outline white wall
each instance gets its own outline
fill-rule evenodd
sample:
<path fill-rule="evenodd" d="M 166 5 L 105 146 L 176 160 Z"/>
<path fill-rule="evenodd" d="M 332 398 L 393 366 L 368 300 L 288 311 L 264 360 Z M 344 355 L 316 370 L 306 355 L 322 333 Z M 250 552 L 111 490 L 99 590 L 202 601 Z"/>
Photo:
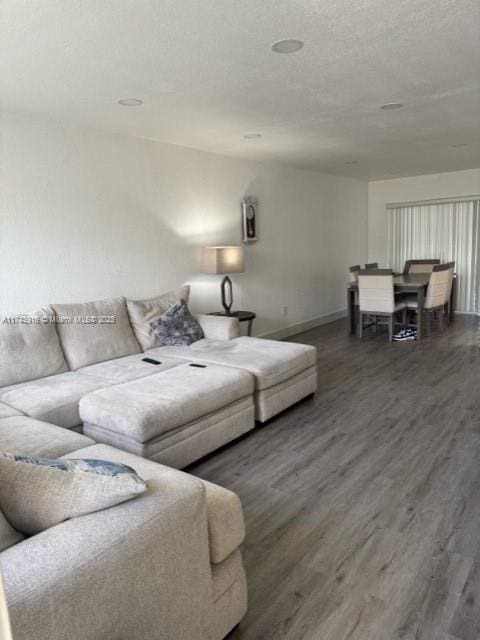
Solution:
<path fill-rule="evenodd" d="M 386 266 L 388 254 L 388 216 L 386 208 L 386 203 L 404 202 L 480 194 L 480 168 L 471 170 L 419 176 L 373 182 L 369 182 L 368 226 L 369 230 L 368 239 L 368 251 L 369 261 L 376 261 Z"/>
<path fill-rule="evenodd" d="M 192 284 L 192 307 L 199 312 L 219 309 L 219 277 L 198 274 L 198 248 L 205 244 L 239 244 L 241 236 L 239 200 L 248 193 L 259 198 L 259 242 L 247 248 L 247 272 L 234 277 L 236 308 L 255 310 L 259 316 L 255 333 L 271 332 L 345 309 L 346 266 L 365 261 L 367 250 L 367 183 L 356 180 L 238 160 L 184 148 L 84 129 L 69 128 L 49 122 L 4 115 L 1 161 L 2 185 L 0 216 L 0 314 L 29 311 L 45 303 L 92 300 L 120 294 L 136 298 L 151 296 L 188 281 Z M 288 306 L 288 317 L 282 317 L 282 306 Z"/>

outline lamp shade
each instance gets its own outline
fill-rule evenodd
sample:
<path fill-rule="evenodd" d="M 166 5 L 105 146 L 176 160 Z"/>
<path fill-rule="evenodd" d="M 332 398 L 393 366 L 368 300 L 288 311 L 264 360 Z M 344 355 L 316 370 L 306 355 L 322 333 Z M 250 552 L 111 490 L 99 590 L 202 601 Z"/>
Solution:
<path fill-rule="evenodd" d="M 243 246 L 210 246 L 202 248 L 201 257 L 201 272 L 211 274 L 223 274 L 240 273 L 245 271 L 245 254 Z"/>

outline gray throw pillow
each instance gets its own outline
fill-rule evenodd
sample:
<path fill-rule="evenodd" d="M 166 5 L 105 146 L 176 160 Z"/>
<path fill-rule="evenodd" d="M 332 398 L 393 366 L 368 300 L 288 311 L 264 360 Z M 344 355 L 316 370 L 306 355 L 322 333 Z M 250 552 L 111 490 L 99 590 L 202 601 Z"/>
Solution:
<path fill-rule="evenodd" d="M 0 453 L 0 507 L 10 523 L 19 531 L 28 535 L 33 535 L 71 518 L 110 507 L 135 497 L 147 489 L 145 482 L 128 466 L 107 461 L 90 459 L 55 459 L 35 458 L 7 453 Z"/>
<path fill-rule="evenodd" d="M 191 315 L 185 300 L 182 299 L 172 306 L 162 315 L 153 321 L 149 323 L 152 330 L 158 337 L 162 345 L 169 346 L 187 346 L 205 337 L 203 331 L 197 320 Z"/>

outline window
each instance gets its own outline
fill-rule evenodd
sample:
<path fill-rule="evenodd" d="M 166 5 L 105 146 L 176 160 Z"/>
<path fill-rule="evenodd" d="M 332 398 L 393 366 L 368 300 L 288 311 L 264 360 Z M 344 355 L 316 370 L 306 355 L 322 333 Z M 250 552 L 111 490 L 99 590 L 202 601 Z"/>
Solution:
<path fill-rule="evenodd" d="M 396 271 L 403 272 L 405 261 L 411 259 L 439 258 L 443 262 L 455 261 L 457 277 L 457 295 L 456 308 L 459 312 L 480 314 L 480 199 L 420 204 L 393 205 L 389 210 L 389 265 Z"/>

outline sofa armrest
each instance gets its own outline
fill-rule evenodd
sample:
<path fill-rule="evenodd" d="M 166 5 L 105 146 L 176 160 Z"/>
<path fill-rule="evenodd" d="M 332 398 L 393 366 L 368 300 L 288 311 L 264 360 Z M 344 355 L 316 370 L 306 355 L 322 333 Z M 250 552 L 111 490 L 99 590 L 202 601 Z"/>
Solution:
<path fill-rule="evenodd" d="M 245 537 L 245 527 L 242 508 L 239 497 L 231 491 L 207 481 L 202 481 L 205 486 L 206 492 L 209 538 L 211 562 L 215 564 L 220 563 L 224 560 L 240 546 Z"/>
<path fill-rule="evenodd" d="M 148 474 L 149 491 L 131 501 L 59 524 L 2 552 L 0 557 L 15 640 L 122 640 L 126 638 L 141 638 L 145 640 L 208 640 L 212 616 L 212 584 L 207 527 L 205 488 L 200 480 L 158 464 L 158 472 Z"/>
<path fill-rule="evenodd" d="M 237 318 L 221 316 L 205 315 L 198 315 L 195 316 L 201 327 L 204 333 L 205 338 L 213 340 L 230 340 L 240 336 L 240 325 Z"/>

